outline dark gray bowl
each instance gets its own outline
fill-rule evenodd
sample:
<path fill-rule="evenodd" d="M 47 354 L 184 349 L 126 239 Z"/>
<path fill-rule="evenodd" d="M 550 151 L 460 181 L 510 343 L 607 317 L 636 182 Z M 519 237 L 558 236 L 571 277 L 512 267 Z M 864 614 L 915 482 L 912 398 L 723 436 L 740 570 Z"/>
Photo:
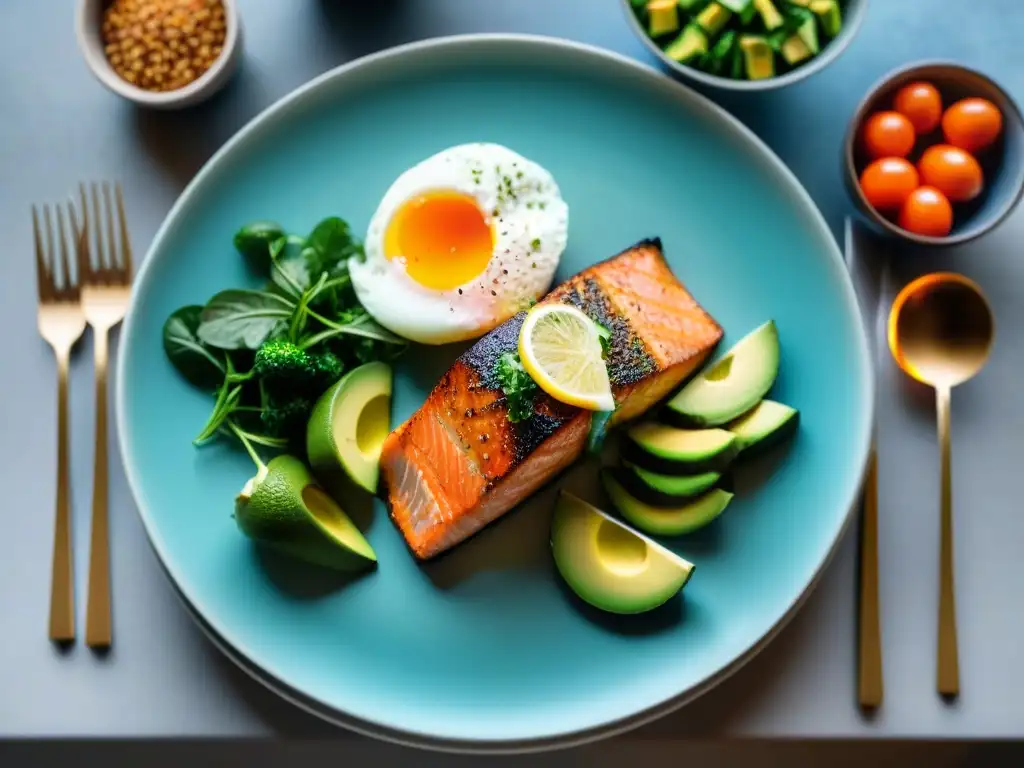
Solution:
<path fill-rule="evenodd" d="M 736 91 L 766 91 L 795 83 L 823 69 L 833 61 L 845 50 L 860 28 L 867 10 L 868 0 L 843 0 L 843 25 L 839 35 L 824 46 L 819 54 L 802 66 L 777 77 L 754 81 L 740 80 L 709 74 L 688 65 L 679 63 L 669 58 L 649 36 L 637 18 L 629 0 L 621 0 L 622 6 L 633 31 L 662 64 L 681 78 L 711 86 Z"/>
<path fill-rule="evenodd" d="M 864 220 L 879 233 L 922 245 L 945 246 L 965 243 L 991 231 L 1013 211 L 1024 193 L 1024 119 L 1019 108 L 1012 98 L 1000 85 L 984 74 L 953 62 L 929 61 L 908 65 L 888 73 L 871 88 L 858 107 L 849 124 L 843 147 L 843 177 L 847 191 Z M 975 96 L 991 100 L 1003 113 L 1003 133 L 998 142 L 979 156 L 985 177 L 985 189 L 980 197 L 966 204 L 954 204 L 954 229 L 947 237 L 939 238 L 918 235 L 906 231 L 874 209 L 865 198 L 859 186 L 859 175 L 867 163 L 859 145 L 859 133 L 864 120 L 875 111 L 891 108 L 896 91 L 904 85 L 917 80 L 932 82 L 942 95 L 944 108 L 960 98 Z M 925 145 L 942 141 L 940 128 L 936 134 L 919 142 L 910 159 L 915 162 Z"/>

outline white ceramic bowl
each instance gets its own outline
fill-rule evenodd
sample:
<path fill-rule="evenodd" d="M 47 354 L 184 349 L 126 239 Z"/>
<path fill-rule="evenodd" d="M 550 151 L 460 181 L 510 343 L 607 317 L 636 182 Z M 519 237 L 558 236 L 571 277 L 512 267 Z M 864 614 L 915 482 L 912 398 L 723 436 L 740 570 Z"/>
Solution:
<path fill-rule="evenodd" d="M 211 67 L 192 83 L 173 91 L 161 92 L 149 91 L 130 84 L 117 74 L 106 58 L 101 35 L 102 14 L 109 0 L 78 0 L 76 16 L 76 35 L 80 49 L 91 71 L 104 86 L 121 96 L 142 106 L 160 109 L 178 109 L 194 105 L 207 99 L 223 87 L 234 73 L 242 52 L 242 30 L 235 0 L 221 0 L 225 10 L 226 26 L 226 36 L 221 54 Z"/>

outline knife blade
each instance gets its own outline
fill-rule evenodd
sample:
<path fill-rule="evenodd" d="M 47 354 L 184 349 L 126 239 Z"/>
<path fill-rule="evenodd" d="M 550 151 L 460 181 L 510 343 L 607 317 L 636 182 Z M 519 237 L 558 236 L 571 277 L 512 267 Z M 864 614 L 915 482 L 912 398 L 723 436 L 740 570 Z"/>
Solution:
<path fill-rule="evenodd" d="M 858 639 L 858 703 L 863 710 L 873 710 L 881 705 L 884 695 L 879 590 L 877 480 L 877 459 L 873 427 L 872 440 L 859 508 Z M 877 371 L 879 309 L 883 293 L 887 263 L 879 255 L 879 243 L 864 227 L 848 217 L 845 223 L 845 243 L 844 256 L 857 297 L 872 357 L 873 372 Z"/>

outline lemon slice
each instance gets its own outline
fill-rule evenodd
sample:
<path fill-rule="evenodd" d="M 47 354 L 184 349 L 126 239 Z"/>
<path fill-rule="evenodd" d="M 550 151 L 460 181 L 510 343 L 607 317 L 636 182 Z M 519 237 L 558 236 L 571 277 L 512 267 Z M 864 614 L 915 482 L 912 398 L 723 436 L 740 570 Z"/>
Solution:
<path fill-rule="evenodd" d="M 523 367 L 540 388 L 556 400 L 592 411 L 612 411 L 615 406 L 597 327 L 581 310 L 569 305 L 553 303 L 534 306 L 527 315 L 519 335 L 519 353 Z"/>

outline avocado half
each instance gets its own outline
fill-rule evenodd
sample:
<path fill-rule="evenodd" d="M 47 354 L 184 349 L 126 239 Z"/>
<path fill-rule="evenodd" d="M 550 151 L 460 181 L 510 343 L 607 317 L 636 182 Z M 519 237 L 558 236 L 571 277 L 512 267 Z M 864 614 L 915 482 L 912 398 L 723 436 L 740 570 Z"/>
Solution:
<path fill-rule="evenodd" d="M 612 472 L 605 470 L 601 472 L 602 483 L 614 506 L 625 519 L 640 530 L 652 535 L 672 536 L 681 535 L 695 531 L 709 524 L 723 512 L 732 500 L 733 494 L 721 489 L 713 489 L 694 499 L 669 507 L 655 506 L 644 502 L 632 495 Z"/>
<path fill-rule="evenodd" d="M 799 423 L 799 413 L 796 409 L 784 404 L 769 400 L 763 400 L 750 411 L 728 425 L 727 429 L 737 436 L 740 453 L 744 456 L 752 455 L 775 445 L 787 438 L 795 432 Z"/>
<path fill-rule="evenodd" d="M 702 371 L 669 400 L 665 412 L 665 418 L 681 426 L 694 427 L 712 427 L 724 425 L 744 414 L 756 405 L 770 390 L 778 374 L 780 358 L 780 348 L 776 324 L 770 320 L 751 332 L 734 345 L 725 355 Z"/>
<path fill-rule="evenodd" d="M 362 534 L 339 506 L 316 482 L 306 466 L 296 456 L 280 455 L 271 460 L 245 487 L 236 499 L 235 518 L 237 525 L 246 536 L 263 545 L 313 564 L 342 571 L 356 571 L 372 567 L 376 562 L 375 552 Z"/>
<path fill-rule="evenodd" d="M 370 493 L 376 493 L 379 476 L 379 462 L 383 443 L 390 430 L 390 406 L 392 390 L 392 370 L 386 363 L 372 362 L 358 367 L 346 374 L 320 397 L 312 410 L 307 427 L 307 453 L 313 473 L 328 487 L 336 487 L 337 482 L 347 477 Z"/>
<path fill-rule="evenodd" d="M 654 422 L 643 422 L 629 429 L 622 446 L 622 457 L 631 463 L 654 472 L 672 475 L 688 475 L 707 472 L 717 472 L 727 467 L 738 452 L 738 440 L 735 434 L 725 429 L 684 429 Z"/>
<path fill-rule="evenodd" d="M 637 614 L 655 609 L 677 594 L 689 580 L 695 568 L 693 564 L 591 505 L 562 490 L 557 500 L 551 528 L 551 543 L 554 560 L 559 573 L 576 595 L 597 609 L 616 614 Z"/>

